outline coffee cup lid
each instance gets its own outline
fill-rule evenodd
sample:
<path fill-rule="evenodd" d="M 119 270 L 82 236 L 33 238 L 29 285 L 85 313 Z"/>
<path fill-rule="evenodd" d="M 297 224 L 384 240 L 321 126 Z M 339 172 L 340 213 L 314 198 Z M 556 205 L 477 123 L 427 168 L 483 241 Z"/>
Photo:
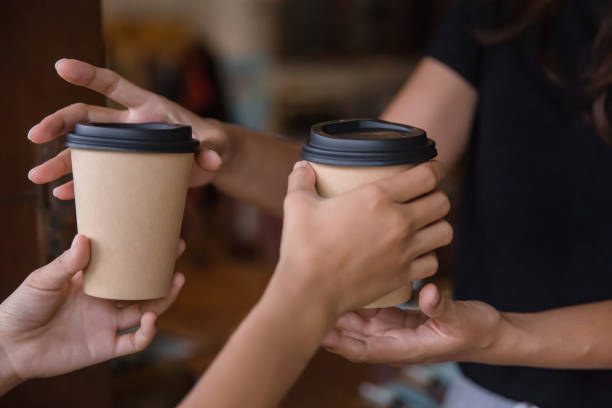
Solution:
<path fill-rule="evenodd" d="M 192 138 L 191 126 L 160 123 L 91 123 L 89 124 L 76 124 L 73 132 L 67 134 L 65 145 L 74 148 L 136 152 L 161 153 L 195 153 L 199 146 L 199 140 Z"/>
<path fill-rule="evenodd" d="M 437 155 L 434 141 L 428 138 L 424 130 L 411 126 L 373 119 L 352 119 L 322 122 L 312 126 L 310 136 L 303 146 L 301 154 L 302 158 L 311 162 L 339 166 L 381 166 L 422 163 L 433 158 Z"/>

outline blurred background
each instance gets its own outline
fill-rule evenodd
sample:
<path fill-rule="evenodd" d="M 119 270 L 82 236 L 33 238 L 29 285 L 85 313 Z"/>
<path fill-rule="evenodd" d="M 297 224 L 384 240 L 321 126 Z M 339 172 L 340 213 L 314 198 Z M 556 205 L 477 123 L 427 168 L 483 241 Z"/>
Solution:
<path fill-rule="evenodd" d="M 198 114 L 303 140 L 313 123 L 330 119 L 377 116 L 409 75 L 452 0 L 62 0 L 5 0 L 0 6 L 3 15 L 0 30 L 4 60 L 0 67 L 3 94 L 0 103 L 5 132 L 0 159 L 3 186 L 0 190 L 0 254 L 2 299 L 9 294 L 28 273 L 65 250 L 76 230 L 73 203 L 50 198 L 53 186 L 34 186 L 26 180 L 27 169 L 62 150 L 61 141 L 42 146 L 31 145 L 25 137 L 29 128 L 53 111 L 77 101 L 107 105 L 103 97 L 62 82 L 52 69 L 56 59 L 69 56 L 112 68 L 131 81 L 173 99 Z M 159 321 L 159 335 L 150 348 L 142 353 L 54 379 L 33 381 L 18 388 L 0 400 L 0 407 L 173 407 L 197 380 L 263 290 L 276 262 L 281 221 L 254 207 L 230 198 L 210 186 L 189 191 L 183 229 L 188 248 L 176 267 L 187 276 L 187 283 L 175 305 Z M 281 405 L 286 407 L 436 407 L 453 375 L 453 365 L 416 366 L 404 369 L 353 364 L 321 350 Z M 435 278 L 449 291 L 452 266 L 452 248 L 441 252 L 441 273 Z M 454 193 L 460 180 L 449 180 L 447 187 L 456 207 L 461 199 Z"/>

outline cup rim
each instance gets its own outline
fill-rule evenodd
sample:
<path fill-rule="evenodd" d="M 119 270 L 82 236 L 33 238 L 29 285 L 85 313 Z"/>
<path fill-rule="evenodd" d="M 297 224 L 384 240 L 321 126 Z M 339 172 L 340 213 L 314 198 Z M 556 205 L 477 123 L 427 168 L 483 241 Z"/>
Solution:
<path fill-rule="evenodd" d="M 385 166 L 407 164 L 416 164 L 433 159 L 437 154 L 435 142 L 427 137 L 425 130 L 412 126 L 375 119 L 350 119 L 321 122 L 312 126 L 309 138 L 304 142 L 301 154 L 302 159 L 316 163 L 341 166 Z M 357 138 L 345 137 L 341 135 L 357 132 L 360 130 L 369 131 L 385 130 L 384 131 L 398 132 L 398 138 Z"/>
<path fill-rule="evenodd" d="M 65 146 L 84 149 L 156 153 L 195 153 L 199 147 L 199 140 L 192 138 L 192 128 L 186 125 L 151 122 L 144 123 L 100 123 L 76 124 L 74 131 L 66 135 Z"/>

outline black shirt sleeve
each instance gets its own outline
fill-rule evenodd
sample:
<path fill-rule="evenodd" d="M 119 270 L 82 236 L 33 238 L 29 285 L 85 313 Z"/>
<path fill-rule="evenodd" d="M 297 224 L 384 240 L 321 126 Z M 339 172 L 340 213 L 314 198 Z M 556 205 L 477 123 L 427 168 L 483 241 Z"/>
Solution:
<path fill-rule="evenodd" d="M 438 30 L 425 54 L 443 63 L 455 71 L 477 88 L 479 80 L 480 63 L 482 48 L 473 36 L 474 31 L 480 24 L 481 16 L 477 2 L 472 0 L 456 0 Z"/>

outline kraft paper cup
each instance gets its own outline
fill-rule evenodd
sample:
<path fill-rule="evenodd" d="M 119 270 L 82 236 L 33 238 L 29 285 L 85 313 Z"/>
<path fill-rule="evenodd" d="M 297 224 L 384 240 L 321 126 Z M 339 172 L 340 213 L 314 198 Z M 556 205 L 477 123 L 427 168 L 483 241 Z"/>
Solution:
<path fill-rule="evenodd" d="M 379 179 L 393 175 L 433 158 L 437 155 L 434 142 L 428 138 L 424 130 L 409 126 L 379 120 L 363 119 L 324 122 L 313 126 L 309 138 L 304 145 L 301 156 L 310 163 L 317 176 L 317 192 L 324 197 L 333 197 Z M 394 290 L 365 308 L 378 308 L 396 306 L 409 300 L 412 294 L 412 284 Z"/>
<path fill-rule="evenodd" d="M 152 299 L 166 296 L 170 292 L 190 172 L 193 164 L 193 157 L 199 143 L 191 137 L 191 128 L 187 126 L 148 123 L 144 124 L 99 124 L 77 125 L 74 132 L 67 135 L 66 145 L 71 147 L 71 156 L 73 171 L 78 232 L 90 238 L 91 250 L 90 261 L 84 271 L 84 292 L 89 295 L 109 299 L 132 300 Z"/>

